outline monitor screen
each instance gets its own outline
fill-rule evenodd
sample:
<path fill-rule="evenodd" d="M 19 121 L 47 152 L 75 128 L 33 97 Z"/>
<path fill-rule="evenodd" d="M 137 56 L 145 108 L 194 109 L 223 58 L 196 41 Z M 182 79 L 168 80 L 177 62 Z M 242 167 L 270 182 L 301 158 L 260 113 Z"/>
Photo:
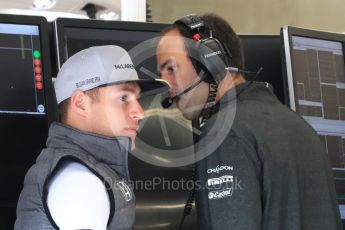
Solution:
<path fill-rule="evenodd" d="M 191 127 L 191 123 L 183 118 L 177 109 L 165 110 L 160 107 L 160 103 L 163 97 L 155 95 L 141 99 L 146 117 L 140 123 L 141 128 L 136 140 L 136 151 L 129 155 L 129 166 L 131 178 L 135 183 L 136 205 L 136 217 L 135 228 L 146 229 L 151 229 L 155 226 L 161 226 L 165 229 L 177 229 L 188 194 L 187 190 L 176 189 L 176 190 L 162 188 L 163 184 L 157 184 L 153 186 L 139 186 L 143 183 L 150 183 L 154 181 L 169 181 L 190 180 L 192 175 L 192 167 L 180 167 L 169 163 L 181 154 L 187 153 L 181 149 L 191 150 L 186 154 L 193 154 L 191 147 L 193 143 Z M 58 18 L 54 23 L 54 29 L 58 64 L 58 68 L 72 55 L 81 50 L 92 46 L 107 45 L 119 45 L 128 51 L 140 78 L 157 78 L 155 47 L 145 50 L 146 46 L 145 42 L 157 36 L 162 29 L 168 26 L 167 24 L 109 21 Z M 186 221 L 186 228 L 195 228 L 195 214 L 193 210 L 194 215 Z M 161 218 L 155 217 L 158 212 Z M 140 53 L 132 52 L 139 49 Z M 168 196 L 172 199 L 162 199 Z"/>
<path fill-rule="evenodd" d="M 335 180 L 338 201 L 341 205 L 342 218 L 345 219 L 345 158 L 345 70 L 344 54 L 345 42 L 345 35 L 341 34 L 331 33 L 292 27 L 284 27 L 282 30 L 282 36 L 284 48 L 284 72 L 287 80 L 287 84 L 289 91 L 289 104 L 292 109 L 296 111 L 316 130 L 324 144 L 326 150 L 328 154 Z"/>
<path fill-rule="evenodd" d="M 122 47 L 128 51 L 142 42 L 155 37 L 167 24 L 166 24 L 131 22 L 107 21 L 96 20 L 78 19 L 59 18 L 54 23 L 54 33 L 57 52 L 57 69 L 59 69 L 64 62 L 72 55 L 81 50 L 92 46 L 111 45 L 117 45 Z M 140 61 L 140 63 L 134 63 L 137 70 L 141 78 L 150 78 L 149 76 L 141 71 L 140 70 L 142 66 L 149 67 L 150 75 L 156 77 L 156 65 L 154 53 L 151 53 L 144 61 Z M 136 58 L 132 56 L 133 62 L 135 62 Z"/>
<path fill-rule="evenodd" d="M 28 25 L 4 23 L 0 22 L 0 66 L 1 64 L 0 73 L 2 77 L 0 88 L 0 97 L 4 99 L 0 101 L 0 113 L 25 113 L 41 115 L 45 115 L 45 103 L 43 78 L 42 69 L 41 52 L 39 26 L 37 25 Z"/>
<path fill-rule="evenodd" d="M 12 224 L 15 214 L 16 203 L 23 185 L 25 175 L 30 166 L 34 163 L 36 158 L 45 144 L 47 137 L 49 125 L 52 121 L 56 119 L 56 101 L 51 79 L 50 48 L 48 42 L 48 24 L 44 17 L 13 15 L 0 15 L 0 127 L 0 144 L 1 148 L 0 175 L 0 185 L 1 189 L 0 198 L 0 215 L 6 213 L 1 224 Z M 14 227 L 5 226 L 1 225 L 0 228 L 8 229 Z"/>
<path fill-rule="evenodd" d="M 245 59 L 245 69 L 251 71 L 256 71 L 262 66 L 263 70 L 256 80 L 270 83 L 273 87 L 275 94 L 280 101 L 285 104 L 287 100 L 286 97 L 286 89 L 284 86 L 281 58 L 281 43 L 279 35 L 248 34 L 239 34 L 243 48 L 244 55 Z M 252 79 L 253 75 L 251 76 L 246 76 L 248 80 Z"/>

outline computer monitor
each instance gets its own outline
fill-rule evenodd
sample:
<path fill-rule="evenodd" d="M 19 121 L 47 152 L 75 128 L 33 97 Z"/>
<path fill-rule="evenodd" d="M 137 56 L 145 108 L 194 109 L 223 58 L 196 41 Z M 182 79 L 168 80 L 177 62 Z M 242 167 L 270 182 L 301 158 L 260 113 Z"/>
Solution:
<path fill-rule="evenodd" d="M 140 43 L 144 41 L 155 37 L 167 24 L 135 22 L 107 21 L 82 19 L 59 18 L 54 22 L 54 29 L 53 27 L 56 45 L 55 43 L 57 58 L 57 68 L 59 69 L 64 62 L 72 55 L 81 50 L 92 46 L 109 45 L 117 45 L 122 47 L 128 51 Z M 155 63 L 150 63 L 150 68 L 154 68 L 151 73 L 156 73 L 156 68 Z M 150 61 L 155 60 L 155 57 L 151 55 Z M 144 73 L 141 77 L 145 77 Z"/>
<path fill-rule="evenodd" d="M 184 149 L 189 146 L 193 146 L 192 132 L 190 122 L 183 119 L 177 109 L 165 110 L 158 108 L 162 99 L 154 96 L 141 99 L 147 117 L 141 121 L 141 128 L 136 141 L 137 150 L 129 156 L 129 161 L 131 178 L 137 186 L 134 187 L 137 200 L 135 228 L 146 229 L 158 228 L 171 229 L 177 229 L 183 212 L 184 204 L 188 195 L 188 190 L 162 188 L 163 184 L 158 184 L 151 186 L 139 186 L 156 181 L 166 182 L 170 181 L 190 180 L 192 175 L 192 168 L 188 166 L 184 167 L 165 167 L 173 157 L 180 153 L 179 149 Z M 157 78 L 155 47 L 145 50 L 146 46 L 152 44 L 148 42 L 138 49 L 138 53 L 132 52 L 143 42 L 156 37 L 162 29 L 168 26 L 168 24 L 147 23 L 133 22 L 59 18 L 53 23 L 58 63 L 58 68 L 72 55 L 81 50 L 92 46 L 107 45 L 118 45 L 129 51 L 140 78 Z M 193 210 L 193 217 L 186 220 L 185 227 L 191 229 L 195 228 L 195 214 Z M 168 200 L 163 197 L 170 197 Z M 157 215 L 161 217 L 156 219 Z"/>
<path fill-rule="evenodd" d="M 289 104 L 291 108 L 297 112 L 316 130 L 323 142 L 329 157 L 334 176 L 338 200 L 341 208 L 342 218 L 345 219 L 345 158 L 345 73 L 344 69 L 345 65 L 344 58 L 345 50 L 345 34 L 340 34 L 286 26 L 282 28 L 281 32 L 284 51 L 283 54 L 283 67 L 289 94 Z"/>
<path fill-rule="evenodd" d="M 46 20 L 42 17 L 14 15 L 0 15 L 0 126 L 0 144 L 1 150 L 0 173 L 0 185 L 1 189 L 0 198 L 0 213 L 8 208 L 14 210 L 23 184 L 24 176 L 28 169 L 34 162 L 37 156 L 45 145 L 49 124 L 56 119 L 56 101 L 51 79 L 50 48 L 48 42 L 48 25 Z"/>
<path fill-rule="evenodd" d="M 282 103 L 286 104 L 286 89 L 284 86 L 282 67 L 281 60 L 281 44 L 280 35 L 251 34 L 239 34 L 243 48 L 244 55 L 245 59 L 245 70 L 256 71 L 262 66 L 263 70 L 256 80 L 270 83 L 273 87 L 274 92 L 277 97 Z M 247 79 L 251 80 L 253 76 L 248 74 Z"/>
<path fill-rule="evenodd" d="M 46 85 L 45 81 L 50 80 L 50 67 L 47 63 L 50 57 L 48 44 L 46 44 L 47 34 L 47 26 L 44 18 L 0 15 L 0 56 L 1 67 L 0 70 L 1 79 L 0 90 L 1 97 L 0 106 L 0 114 L 26 114 L 42 116 L 46 114 L 46 100 L 45 95 L 46 89 Z"/>

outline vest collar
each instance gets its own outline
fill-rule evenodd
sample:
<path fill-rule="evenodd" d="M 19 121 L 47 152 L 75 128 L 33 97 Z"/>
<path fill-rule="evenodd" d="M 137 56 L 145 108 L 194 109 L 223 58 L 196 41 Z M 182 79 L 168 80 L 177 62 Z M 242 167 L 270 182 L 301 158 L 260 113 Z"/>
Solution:
<path fill-rule="evenodd" d="M 49 132 L 49 136 L 47 142 L 47 147 L 52 148 L 68 149 L 76 151 L 80 151 L 89 154 L 93 157 L 98 161 L 102 163 L 106 163 L 116 171 L 120 176 L 129 180 L 128 163 L 128 153 L 131 146 L 131 139 L 128 137 L 116 137 L 112 138 L 88 132 L 84 132 L 76 129 L 65 124 L 53 122 L 50 127 Z"/>

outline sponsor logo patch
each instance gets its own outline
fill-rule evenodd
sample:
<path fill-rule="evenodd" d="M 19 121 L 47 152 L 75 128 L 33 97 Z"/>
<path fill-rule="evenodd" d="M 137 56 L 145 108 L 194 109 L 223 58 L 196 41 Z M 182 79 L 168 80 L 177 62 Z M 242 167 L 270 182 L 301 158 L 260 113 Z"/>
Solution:
<path fill-rule="evenodd" d="M 231 171 L 233 170 L 233 166 L 227 166 L 229 165 L 220 166 L 218 164 L 216 168 L 213 168 L 207 169 L 207 172 L 208 174 L 213 173 L 217 173 L 217 174 L 222 171 L 224 170 L 225 171 Z"/>
<path fill-rule="evenodd" d="M 232 196 L 233 190 L 233 188 L 229 188 L 225 189 L 216 191 L 212 191 L 208 193 L 208 197 L 210 200 L 215 199 L 220 199 L 226 197 Z"/>
<path fill-rule="evenodd" d="M 233 176 L 229 175 L 225 175 L 223 176 L 218 178 L 214 178 L 208 179 L 207 184 L 209 185 L 207 186 L 218 185 L 229 182 L 233 182 Z"/>
<path fill-rule="evenodd" d="M 129 202 L 132 198 L 132 194 L 131 190 L 127 184 L 123 181 L 120 181 L 116 183 L 123 195 L 125 199 L 125 201 Z"/>

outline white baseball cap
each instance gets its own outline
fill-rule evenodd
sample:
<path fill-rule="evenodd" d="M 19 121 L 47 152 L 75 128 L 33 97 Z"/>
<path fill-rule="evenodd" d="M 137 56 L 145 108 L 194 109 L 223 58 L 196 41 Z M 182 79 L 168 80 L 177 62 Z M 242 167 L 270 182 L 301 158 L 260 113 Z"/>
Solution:
<path fill-rule="evenodd" d="M 85 49 L 71 56 L 62 66 L 58 74 L 54 84 L 57 101 L 59 103 L 71 97 L 74 91 L 77 90 L 86 91 L 104 85 L 119 84 L 135 82 L 140 86 L 142 93 L 151 94 L 161 93 L 168 90 L 169 87 L 166 81 L 158 79 L 139 79 L 137 72 L 127 51 L 121 47 L 113 45 L 108 45 L 106 46 L 96 46 Z"/>

